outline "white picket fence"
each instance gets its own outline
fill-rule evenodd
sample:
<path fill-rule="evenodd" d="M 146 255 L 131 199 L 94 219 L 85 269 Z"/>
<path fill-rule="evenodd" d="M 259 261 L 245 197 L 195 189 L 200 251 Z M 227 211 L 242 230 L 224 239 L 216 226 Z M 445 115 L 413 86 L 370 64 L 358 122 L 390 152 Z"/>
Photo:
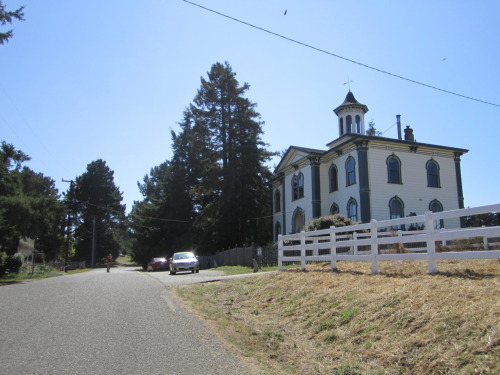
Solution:
<path fill-rule="evenodd" d="M 488 250 L 492 244 L 487 239 L 500 238 L 500 226 L 473 228 L 438 229 L 437 223 L 451 219 L 457 220 L 461 217 L 496 212 L 500 212 L 500 204 L 492 205 L 434 213 L 428 212 L 422 215 L 383 221 L 372 220 L 370 223 L 315 231 L 278 236 L 278 269 L 282 271 L 284 262 L 300 262 L 302 271 L 306 269 L 306 262 L 330 262 L 332 270 L 337 269 L 336 261 L 366 261 L 371 262 L 372 273 L 378 273 L 378 262 L 389 260 L 428 260 L 428 273 L 437 273 L 436 260 L 455 259 L 500 259 L 500 250 Z M 485 250 L 453 251 L 453 241 L 480 237 Z M 406 225 L 423 224 L 423 231 L 403 231 L 396 229 Z"/>

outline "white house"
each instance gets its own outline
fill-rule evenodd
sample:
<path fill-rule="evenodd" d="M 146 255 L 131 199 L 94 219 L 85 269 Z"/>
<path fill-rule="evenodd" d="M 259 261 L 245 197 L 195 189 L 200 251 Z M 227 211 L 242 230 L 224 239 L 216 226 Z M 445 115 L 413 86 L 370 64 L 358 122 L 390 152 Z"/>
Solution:
<path fill-rule="evenodd" d="M 316 217 L 339 213 L 355 221 L 368 222 L 372 219 L 385 220 L 419 214 L 429 211 L 435 212 L 463 208 L 464 202 L 462 187 L 460 157 L 469 151 L 465 149 L 415 142 L 412 128 L 407 126 L 402 137 L 400 116 L 397 115 L 398 139 L 366 135 L 364 115 L 368 110 L 368 106 L 358 103 L 350 90 L 344 102 L 333 111 L 338 117 L 339 137 L 326 145 L 329 149 L 321 150 L 291 145 L 274 171 L 275 176 L 272 182 L 273 192 L 273 222 L 275 239 L 280 234 L 295 233 L 301 231 L 305 223 Z M 446 227 L 460 227 L 460 220 L 440 223 Z"/>

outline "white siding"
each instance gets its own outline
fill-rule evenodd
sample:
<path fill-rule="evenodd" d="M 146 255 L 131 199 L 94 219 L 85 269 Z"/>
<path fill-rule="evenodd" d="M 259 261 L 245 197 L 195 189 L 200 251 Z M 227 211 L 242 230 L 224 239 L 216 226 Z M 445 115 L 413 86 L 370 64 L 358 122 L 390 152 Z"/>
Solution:
<path fill-rule="evenodd" d="M 337 158 L 322 165 L 321 172 L 322 184 L 321 182 L 322 209 L 322 215 L 329 215 L 332 204 L 335 203 L 339 206 L 340 213 L 347 217 L 347 203 L 352 196 L 358 203 L 358 218 L 360 215 L 359 178 L 359 164 L 356 151 L 351 148 L 351 152 L 344 154 Z M 356 183 L 350 186 L 346 186 L 347 182 L 345 165 L 349 156 L 354 158 L 356 165 Z M 331 193 L 329 191 L 329 169 L 333 162 L 337 167 L 338 173 L 338 190 Z"/>
<path fill-rule="evenodd" d="M 408 216 L 412 211 L 418 215 L 429 211 L 429 205 L 434 200 L 440 201 L 444 211 L 458 209 L 458 196 L 454 154 L 454 150 L 438 147 L 418 145 L 416 149 L 410 150 L 411 143 L 406 144 L 372 140 L 368 144 L 368 172 L 370 195 L 370 211 L 372 219 L 381 220 L 390 219 L 389 200 L 397 195 L 404 204 L 404 215 Z M 359 182 L 360 168 L 356 146 L 352 143 L 348 147 L 344 142 L 337 150 L 324 155 L 319 168 L 320 178 L 321 216 L 329 215 L 332 204 L 337 203 L 341 214 L 348 216 L 347 207 L 349 199 L 354 198 L 358 204 L 358 219 L 361 219 L 360 187 Z M 273 226 L 278 220 L 287 233 L 291 233 L 293 227 L 292 222 L 294 212 L 298 208 L 303 210 L 306 223 L 312 219 L 312 195 L 311 166 L 304 156 L 291 154 L 288 161 L 280 169 L 285 175 L 285 187 L 284 192 L 280 183 L 273 186 L 279 189 L 285 204 L 281 204 L 281 212 L 274 214 Z M 386 160 L 393 152 L 401 162 L 401 170 L 402 184 L 389 184 Z M 426 164 L 432 157 L 439 165 L 440 187 L 436 188 L 427 187 L 427 177 Z M 292 177 L 301 172 L 304 176 L 304 197 L 292 202 Z M 353 157 L 356 164 L 356 184 L 346 187 L 346 172 L 345 163 L 349 157 Z M 338 190 L 330 193 L 329 188 L 329 169 L 332 164 L 336 164 L 338 175 Z M 459 219 L 445 222 L 445 228 L 459 227 Z M 283 210 L 286 210 L 286 223 L 283 222 Z M 292 163 L 296 166 L 297 170 L 291 168 Z"/>
<path fill-rule="evenodd" d="M 302 209 L 305 215 L 305 224 L 312 219 L 312 199 L 311 176 L 311 166 L 308 164 L 302 164 L 298 170 L 289 173 L 285 175 L 285 207 L 280 209 L 286 209 L 286 235 L 292 232 L 292 224 L 293 214 L 297 208 Z M 292 180 L 294 175 L 298 175 L 300 173 L 304 174 L 304 197 L 296 200 L 292 202 Z M 274 215 L 274 225 L 278 220 L 281 224 L 282 228 L 284 228 L 282 212 Z M 283 192 L 280 186 L 280 190 L 283 200 Z"/>
<path fill-rule="evenodd" d="M 404 215 L 407 216 L 412 212 L 419 214 L 429 211 L 429 204 L 435 199 L 442 203 L 444 211 L 458 208 L 458 195 L 455 170 L 455 163 L 452 154 L 444 156 L 427 153 L 417 153 L 401 150 L 394 150 L 394 154 L 401 160 L 401 167 L 402 184 L 394 184 L 388 183 L 386 158 L 393 154 L 392 150 L 369 148 L 369 167 L 371 210 L 372 218 L 378 220 L 386 220 L 390 218 L 389 205 L 389 200 L 397 195 L 404 203 Z M 440 176 L 441 188 L 436 188 L 427 187 L 427 180 L 426 163 L 432 158 L 440 165 Z M 447 227 L 451 227 L 451 223 L 446 223 Z"/>

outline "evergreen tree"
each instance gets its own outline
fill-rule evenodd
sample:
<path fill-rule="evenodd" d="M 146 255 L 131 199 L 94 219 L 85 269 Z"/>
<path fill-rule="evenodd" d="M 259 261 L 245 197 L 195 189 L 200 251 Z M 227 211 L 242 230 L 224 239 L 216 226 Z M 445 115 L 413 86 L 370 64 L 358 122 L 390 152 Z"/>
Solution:
<path fill-rule="evenodd" d="M 24 21 L 24 15 L 23 11 L 25 6 L 21 6 L 21 7 L 14 11 L 7 11 L 5 6 L 1 0 L 0 3 L 0 25 L 4 25 L 12 23 L 15 18 L 20 21 Z M 0 45 L 8 41 L 13 35 L 13 30 L 9 30 L 5 32 L 0 32 Z"/>
<path fill-rule="evenodd" d="M 0 250 L 10 254 L 16 253 L 20 238 L 30 238 L 35 240 L 35 248 L 44 252 L 46 259 L 56 259 L 62 250 L 63 236 L 62 222 L 64 217 L 64 213 L 54 181 L 40 173 L 36 173 L 27 167 L 22 167 L 23 163 L 31 158 L 21 151 L 15 149 L 13 145 L 2 142 L 0 152 Z"/>
<path fill-rule="evenodd" d="M 193 194 L 194 190 L 199 183 L 201 172 L 203 156 L 203 132 L 193 131 L 193 120 L 190 112 L 185 110 L 184 119 L 180 124 L 182 131 L 178 136 L 172 130 L 172 142 L 173 155 L 170 165 L 170 173 L 168 177 L 166 186 L 169 193 L 165 201 L 165 209 L 168 213 L 165 217 L 176 220 L 169 223 L 172 232 L 177 234 L 173 244 L 177 248 L 183 250 L 192 250 L 195 243 L 193 239 L 197 238 L 196 230 L 193 226 L 194 221 L 197 216 L 197 205 Z"/>
<path fill-rule="evenodd" d="M 236 245 L 265 243 L 271 240 L 271 195 L 268 183 L 271 174 L 265 164 L 273 154 L 269 153 L 261 139 L 263 123 L 255 109 L 256 105 L 243 96 L 249 88 L 249 84 L 240 85 L 228 63 L 223 64 L 217 63 L 212 66 L 207 79 L 201 78 L 201 86 L 193 102 L 184 112 L 178 133 L 172 132 L 173 157 L 170 161 L 152 169 L 139 186 L 144 198 L 142 202 L 135 202 L 131 217 L 134 254 L 135 259 L 143 263 L 151 257 L 188 249 L 208 254 Z"/>
<path fill-rule="evenodd" d="M 382 132 L 379 131 L 375 128 L 375 124 L 373 120 L 371 120 L 368 125 L 369 125 L 368 129 L 366 132 L 367 135 L 372 136 L 382 136 Z"/>
<path fill-rule="evenodd" d="M 143 184 L 139 184 L 139 188 L 145 199 L 140 202 L 135 202 L 134 206 L 130 215 L 130 224 L 133 241 L 132 250 L 132 259 L 146 268 L 147 262 L 153 257 L 163 256 L 168 257 L 172 244 L 173 237 L 168 227 L 168 221 L 164 215 L 169 213 L 165 211 L 165 201 L 168 194 L 166 186 L 167 179 L 170 172 L 170 166 L 168 162 L 165 162 L 160 165 L 151 169 L 150 174 L 145 176 L 143 180 Z"/>
<path fill-rule="evenodd" d="M 65 225 L 64 220 L 65 214 L 64 205 L 59 199 L 58 191 L 55 187 L 55 181 L 41 173 L 36 173 L 24 166 L 21 176 L 23 193 L 27 196 L 30 208 L 29 219 L 32 227 L 30 237 L 35 238 L 35 248 L 44 253 L 45 259 L 59 260 L 64 252 L 64 229 Z"/>
<path fill-rule="evenodd" d="M 191 192 L 198 183 L 198 154 L 199 144 L 191 137 L 196 133 L 191 132 L 192 119 L 189 111 L 186 110 L 184 120 L 180 124 L 182 131 L 179 135 L 172 132 L 172 146 L 174 153 L 172 160 L 151 169 L 150 174 L 145 176 L 139 188 L 144 197 L 143 201 L 135 203 L 130 216 L 133 241 L 133 259 L 145 267 L 150 258 L 160 256 L 169 257 L 174 251 L 192 250 L 196 243 L 193 225 L 195 214 L 195 204 Z"/>
<path fill-rule="evenodd" d="M 118 239 L 120 235 L 120 231 L 124 231 L 125 206 L 121 204 L 122 194 L 114 184 L 113 171 L 100 159 L 89 164 L 85 173 L 76 178 L 75 184 L 72 184 L 66 196 L 66 201 L 70 209 L 74 227 L 75 251 L 75 259 L 98 262 L 110 252 L 115 259 L 120 251 L 120 245 Z"/>
<path fill-rule="evenodd" d="M 0 153 L 0 251 L 8 252 L 6 254 L 13 254 L 16 252 L 19 242 L 21 236 L 27 236 L 27 231 L 23 224 L 22 220 L 19 220 L 20 214 L 25 213 L 26 211 L 22 194 L 21 177 L 21 167 L 23 162 L 31 159 L 24 153 L 15 149 L 13 145 L 7 143 L 2 141 Z"/>
<path fill-rule="evenodd" d="M 262 243 L 269 240 L 271 224 L 265 218 L 270 215 L 270 192 L 267 183 L 270 173 L 264 164 L 273 155 L 265 150 L 261 137 L 263 124 L 260 120 L 260 115 L 255 109 L 256 105 L 243 96 L 249 88 L 247 82 L 240 86 L 228 62 L 214 64 L 208 74 L 208 80 L 201 78 L 201 86 L 191 107 L 194 123 L 208 136 L 202 152 L 200 184 L 194 189 L 196 200 L 202 204 L 195 224 L 203 236 L 200 242 L 206 252 L 212 252 L 239 244 Z"/>

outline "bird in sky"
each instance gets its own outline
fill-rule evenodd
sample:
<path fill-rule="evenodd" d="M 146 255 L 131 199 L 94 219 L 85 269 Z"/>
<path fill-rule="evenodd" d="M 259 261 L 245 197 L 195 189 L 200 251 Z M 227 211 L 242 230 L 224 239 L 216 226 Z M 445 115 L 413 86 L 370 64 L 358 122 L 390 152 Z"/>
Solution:
<path fill-rule="evenodd" d="M 286 15 L 287 14 L 287 10 L 285 10 L 284 15 Z"/>

